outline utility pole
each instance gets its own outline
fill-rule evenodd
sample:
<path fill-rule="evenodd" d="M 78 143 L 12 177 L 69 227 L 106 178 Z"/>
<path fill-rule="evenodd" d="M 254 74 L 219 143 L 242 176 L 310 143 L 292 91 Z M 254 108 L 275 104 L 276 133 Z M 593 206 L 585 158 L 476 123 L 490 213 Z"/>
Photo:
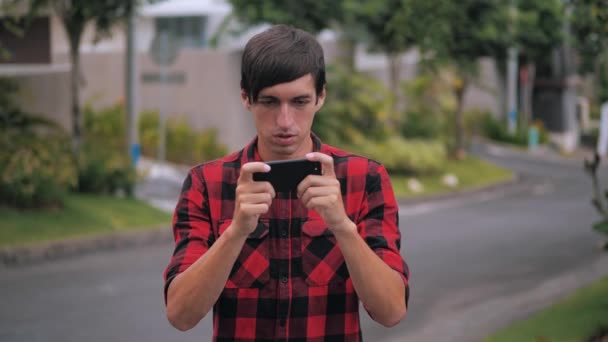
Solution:
<path fill-rule="evenodd" d="M 510 0 L 510 28 L 511 44 L 507 52 L 508 56 L 507 65 L 507 102 L 508 124 L 508 132 L 511 134 L 515 134 L 517 126 L 517 103 L 518 63 L 518 52 L 515 41 L 516 33 L 517 8 L 514 0 Z"/>
<path fill-rule="evenodd" d="M 137 108 L 137 67 L 135 43 L 135 12 L 129 16 L 127 23 L 125 77 L 126 81 L 125 86 L 126 94 L 127 120 L 128 148 L 131 158 L 133 166 L 137 166 L 140 156 L 140 146 L 138 141 Z"/>
<path fill-rule="evenodd" d="M 569 40 L 565 39 L 562 51 L 563 61 L 563 73 L 564 87 L 562 97 L 562 113 L 564 122 L 565 134 L 562 148 L 567 152 L 573 151 L 578 145 L 579 141 L 579 126 L 576 113 L 577 109 L 576 101 L 577 97 L 576 86 L 577 88 L 577 73 L 573 57 L 573 49 Z M 571 28 L 570 21 L 573 9 L 571 4 L 566 4 L 566 20 L 564 20 L 563 27 L 564 36 L 568 38 L 571 34 Z"/>

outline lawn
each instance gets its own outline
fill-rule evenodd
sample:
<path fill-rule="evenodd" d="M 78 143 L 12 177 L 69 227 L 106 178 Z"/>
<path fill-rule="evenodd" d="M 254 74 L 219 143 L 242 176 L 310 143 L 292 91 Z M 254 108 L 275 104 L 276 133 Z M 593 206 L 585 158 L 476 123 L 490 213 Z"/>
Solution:
<path fill-rule="evenodd" d="M 22 245 L 34 242 L 52 240 L 82 236 L 155 227 L 165 225 L 169 226 L 171 221 L 171 215 L 160 211 L 138 200 L 105 196 L 70 194 L 66 199 L 65 208 L 50 211 L 18 210 L 0 207 L 0 247 Z"/>
<path fill-rule="evenodd" d="M 595 334 L 601 326 L 608 327 L 608 276 L 587 287 L 581 289 L 566 299 L 526 320 L 517 323 L 487 338 L 486 342 L 517 341 L 541 341 L 545 342 L 562 341 L 587 341 L 588 337 Z"/>
<path fill-rule="evenodd" d="M 512 172 L 478 158 L 469 156 L 461 161 L 457 161 L 451 160 L 447 162 L 445 169 L 441 174 L 416 177 L 417 180 L 423 185 L 424 191 L 417 193 L 412 192 L 408 186 L 408 180 L 414 177 L 396 175 L 391 175 L 391 179 L 397 198 L 412 198 L 418 196 L 428 196 L 458 191 L 468 190 L 482 187 L 510 180 L 514 176 Z M 458 185 L 454 187 L 450 187 L 442 183 L 441 178 L 447 173 L 454 174 L 458 179 Z"/>

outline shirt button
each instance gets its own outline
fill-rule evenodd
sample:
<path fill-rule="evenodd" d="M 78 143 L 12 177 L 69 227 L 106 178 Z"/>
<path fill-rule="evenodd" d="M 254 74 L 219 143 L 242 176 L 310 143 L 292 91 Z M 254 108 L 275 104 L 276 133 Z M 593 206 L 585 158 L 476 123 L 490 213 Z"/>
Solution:
<path fill-rule="evenodd" d="M 280 234 L 282 238 L 283 237 L 287 237 L 288 233 L 287 235 L 287 230 L 281 230 Z"/>
<path fill-rule="evenodd" d="M 288 278 L 284 276 L 282 278 L 281 276 L 281 281 L 282 283 L 286 283 L 288 282 Z"/>

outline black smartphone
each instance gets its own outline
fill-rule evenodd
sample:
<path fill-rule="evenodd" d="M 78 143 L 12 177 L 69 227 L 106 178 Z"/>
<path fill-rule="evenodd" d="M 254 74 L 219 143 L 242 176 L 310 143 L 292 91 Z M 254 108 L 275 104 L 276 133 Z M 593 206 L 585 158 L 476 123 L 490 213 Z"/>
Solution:
<path fill-rule="evenodd" d="M 253 174 L 253 181 L 267 181 L 271 183 L 276 192 L 286 192 L 295 191 L 299 183 L 308 175 L 321 175 L 321 163 L 316 161 L 311 161 L 307 159 L 294 159 L 290 160 L 281 160 L 264 162 L 272 168 L 269 172 L 257 172 Z"/>

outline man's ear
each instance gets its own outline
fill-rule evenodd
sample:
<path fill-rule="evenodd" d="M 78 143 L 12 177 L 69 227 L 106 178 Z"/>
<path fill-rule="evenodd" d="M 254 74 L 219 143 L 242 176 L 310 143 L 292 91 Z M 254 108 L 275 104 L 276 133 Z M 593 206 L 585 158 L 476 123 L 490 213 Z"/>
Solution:
<path fill-rule="evenodd" d="M 245 108 L 249 111 L 250 111 L 251 105 L 247 92 L 243 89 L 241 89 L 241 100 Z"/>
<path fill-rule="evenodd" d="M 321 109 L 323 105 L 326 98 L 326 88 L 324 85 L 323 88 L 320 94 L 318 95 L 317 99 L 316 108 L 317 106 L 317 111 Z"/>

